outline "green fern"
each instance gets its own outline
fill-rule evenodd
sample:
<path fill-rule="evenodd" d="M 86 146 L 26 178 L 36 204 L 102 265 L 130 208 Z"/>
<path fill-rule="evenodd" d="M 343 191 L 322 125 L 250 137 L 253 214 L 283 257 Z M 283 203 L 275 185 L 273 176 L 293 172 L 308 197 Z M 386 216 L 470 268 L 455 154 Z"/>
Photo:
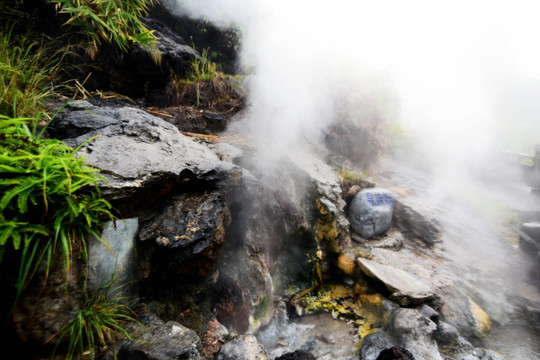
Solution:
<path fill-rule="evenodd" d="M 101 197 L 97 181 L 105 181 L 97 173 L 97 169 L 87 166 L 84 159 L 76 156 L 77 149 L 71 149 L 59 140 L 42 138 L 36 134 L 36 127 L 31 125 L 40 119 L 11 118 L 0 115 L 0 180 L 0 247 L 10 246 L 20 254 L 20 265 L 15 285 L 17 298 L 34 275 L 41 263 L 45 262 L 45 278 L 58 251 L 61 255 L 60 259 L 66 272 L 70 271 L 72 257 L 75 250 L 80 251 L 85 259 L 86 249 L 85 239 L 89 234 L 101 239 L 98 229 L 103 219 L 114 220 L 111 205 Z"/>

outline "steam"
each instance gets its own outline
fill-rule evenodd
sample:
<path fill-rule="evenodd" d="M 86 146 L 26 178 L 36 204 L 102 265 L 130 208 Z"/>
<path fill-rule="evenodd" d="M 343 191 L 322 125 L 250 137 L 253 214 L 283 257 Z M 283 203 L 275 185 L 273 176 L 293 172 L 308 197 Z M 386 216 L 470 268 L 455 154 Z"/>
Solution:
<path fill-rule="evenodd" d="M 292 154 L 311 142 L 319 141 L 326 127 L 332 123 L 341 98 L 351 94 L 376 98 L 386 91 L 399 93 L 399 101 L 380 105 L 385 113 L 398 113 L 399 123 L 421 151 L 410 153 L 407 158 L 417 162 L 430 162 L 437 180 L 433 190 L 441 198 L 454 191 L 457 184 L 484 170 L 486 164 L 494 163 L 502 149 L 532 153 L 536 142 L 540 143 L 540 20 L 540 3 L 536 0 L 460 0 L 444 1 L 422 0 L 309 0 L 167 0 L 183 12 L 195 17 L 205 18 L 220 26 L 236 25 L 243 33 L 240 65 L 249 75 L 249 97 L 250 111 L 247 123 L 260 146 L 259 162 L 269 166 L 285 154 Z M 495 249 L 488 242 L 493 240 L 492 236 L 476 236 L 473 231 L 462 238 L 463 252 L 482 258 L 480 251 L 470 251 L 472 241 L 478 248 Z M 458 228 L 476 229 L 477 224 L 464 217 L 450 219 Z M 493 199 L 479 199 L 477 203 L 495 210 Z M 492 176 L 494 180 L 508 171 L 499 167 Z M 462 260 L 473 265 L 475 260 Z"/>
<path fill-rule="evenodd" d="M 515 1 L 461 0 L 448 1 L 396 0 L 363 1 L 227 0 L 167 0 L 175 7 L 196 17 L 206 18 L 220 26 L 234 25 L 240 28 L 244 36 L 242 40 L 241 66 L 250 73 L 249 91 L 251 110 L 249 124 L 261 147 L 265 161 L 280 157 L 282 153 L 292 151 L 306 140 L 315 141 L 333 118 L 337 101 L 345 93 L 369 94 L 380 90 L 380 82 L 385 81 L 399 92 L 400 102 L 391 106 L 400 106 L 399 120 L 404 128 L 415 133 L 442 171 L 458 174 L 465 171 L 464 163 L 492 152 L 493 147 L 515 147 L 511 150 L 532 152 L 535 139 L 531 138 L 540 128 L 535 121 L 540 112 L 536 97 L 514 97 L 513 93 L 540 90 L 540 47 L 536 38 L 540 31 L 536 1 L 519 0 Z"/>

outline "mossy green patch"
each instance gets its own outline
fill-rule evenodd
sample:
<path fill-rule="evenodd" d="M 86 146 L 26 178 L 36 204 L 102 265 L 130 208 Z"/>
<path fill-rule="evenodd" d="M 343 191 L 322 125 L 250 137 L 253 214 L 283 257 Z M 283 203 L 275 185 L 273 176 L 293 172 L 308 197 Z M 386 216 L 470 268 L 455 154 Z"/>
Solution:
<path fill-rule="evenodd" d="M 254 309 L 253 316 L 256 321 L 264 318 L 268 315 L 269 311 L 270 301 L 268 296 L 261 296 L 258 301 L 258 302 L 254 307 Z"/>
<path fill-rule="evenodd" d="M 319 244 L 324 242 L 329 245 L 330 249 L 335 253 L 338 253 L 339 250 L 337 244 L 337 240 L 339 233 L 336 222 L 335 216 L 321 200 L 317 198 L 316 202 L 317 218 L 315 226 L 315 237 Z"/>
<path fill-rule="evenodd" d="M 476 326 L 477 335 L 481 338 L 485 338 L 491 329 L 491 321 L 489 315 L 477 304 L 469 297 L 470 304 L 470 308 L 475 320 Z"/>

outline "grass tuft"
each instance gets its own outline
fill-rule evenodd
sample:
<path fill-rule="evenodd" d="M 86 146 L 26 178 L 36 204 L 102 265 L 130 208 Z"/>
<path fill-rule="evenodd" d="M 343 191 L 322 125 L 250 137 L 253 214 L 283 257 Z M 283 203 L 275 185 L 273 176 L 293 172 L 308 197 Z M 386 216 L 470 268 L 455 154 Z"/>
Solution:
<path fill-rule="evenodd" d="M 75 316 L 63 327 L 58 336 L 54 353 L 63 343 L 67 343 L 66 359 L 81 358 L 79 356 L 88 354 L 92 360 L 96 354 L 96 350 L 106 350 L 110 344 L 115 343 L 119 337 L 124 337 L 130 340 L 137 341 L 130 336 L 124 325 L 129 322 L 137 322 L 135 312 L 123 303 L 128 299 L 121 297 L 111 297 L 110 292 L 116 279 L 113 277 L 111 280 L 103 284 L 96 290 L 92 292 L 83 291 L 80 299 L 79 306 Z"/>
<path fill-rule="evenodd" d="M 173 74 L 172 102 L 180 105 L 186 105 L 227 112 L 234 112 L 242 108 L 244 104 L 239 77 L 235 76 L 227 75 L 220 71 L 216 63 L 210 60 L 208 53 L 208 49 L 204 49 L 201 54 L 201 58 L 193 60 L 189 68 L 185 77 L 181 77 L 177 74 Z"/>
<path fill-rule="evenodd" d="M 15 36 L 12 31 L 13 27 L 0 29 L 0 114 L 13 117 L 33 117 L 42 112 L 44 102 L 56 95 L 56 86 L 52 83 L 60 70 L 60 64 L 63 54 L 63 50 L 55 51 L 44 45 L 44 39 L 37 39 L 28 34 Z"/>

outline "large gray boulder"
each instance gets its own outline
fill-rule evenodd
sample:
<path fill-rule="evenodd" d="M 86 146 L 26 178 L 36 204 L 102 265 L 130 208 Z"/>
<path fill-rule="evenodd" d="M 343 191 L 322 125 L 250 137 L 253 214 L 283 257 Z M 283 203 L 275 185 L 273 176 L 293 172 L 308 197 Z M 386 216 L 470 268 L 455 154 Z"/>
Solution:
<path fill-rule="evenodd" d="M 212 175 L 238 170 L 233 164 L 221 162 L 215 153 L 203 145 L 182 134 L 172 125 L 138 108 L 125 106 L 121 107 L 95 106 L 86 101 L 77 101 L 66 105 L 51 124 L 49 131 L 53 136 L 61 139 L 74 148 L 82 146 L 78 152 L 79 156 L 85 157 L 88 165 L 98 168 L 107 181 L 101 185 L 103 193 L 113 200 L 127 198 L 153 186 L 169 182 L 178 182 L 182 173 L 187 172 L 197 176 Z"/>
<path fill-rule="evenodd" d="M 204 191 L 180 193 L 173 195 L 159 206 L 150 208 L 148 212 L 154 216 L 143 222 L 139 236 L 148 252 L 143 256 L 139 256 L 142 263 L 144 258 L 150 262 L 141 267 L 148 269 L 155 276 L 162 279 L 170 273 L 175 275 L 192 273 L 202 277 L 209 275 L 215 267 L 218 253 L 225 241 L 225 236 L 231 220 L 231 216 L 223 193 L 217 190 L 208 190 Z"/>
<path fill-rule="evenodd" d="M 351 203 L 349 211 L 351 228 L 363 238 L 368 239 L 375 235 L 384 233 L 389 229 L 392 222 L 392 218 L 394 205 L 394 195 L 389 191 L 382 188 L 370 188 L 362 190 L 356 194 Z"/>

